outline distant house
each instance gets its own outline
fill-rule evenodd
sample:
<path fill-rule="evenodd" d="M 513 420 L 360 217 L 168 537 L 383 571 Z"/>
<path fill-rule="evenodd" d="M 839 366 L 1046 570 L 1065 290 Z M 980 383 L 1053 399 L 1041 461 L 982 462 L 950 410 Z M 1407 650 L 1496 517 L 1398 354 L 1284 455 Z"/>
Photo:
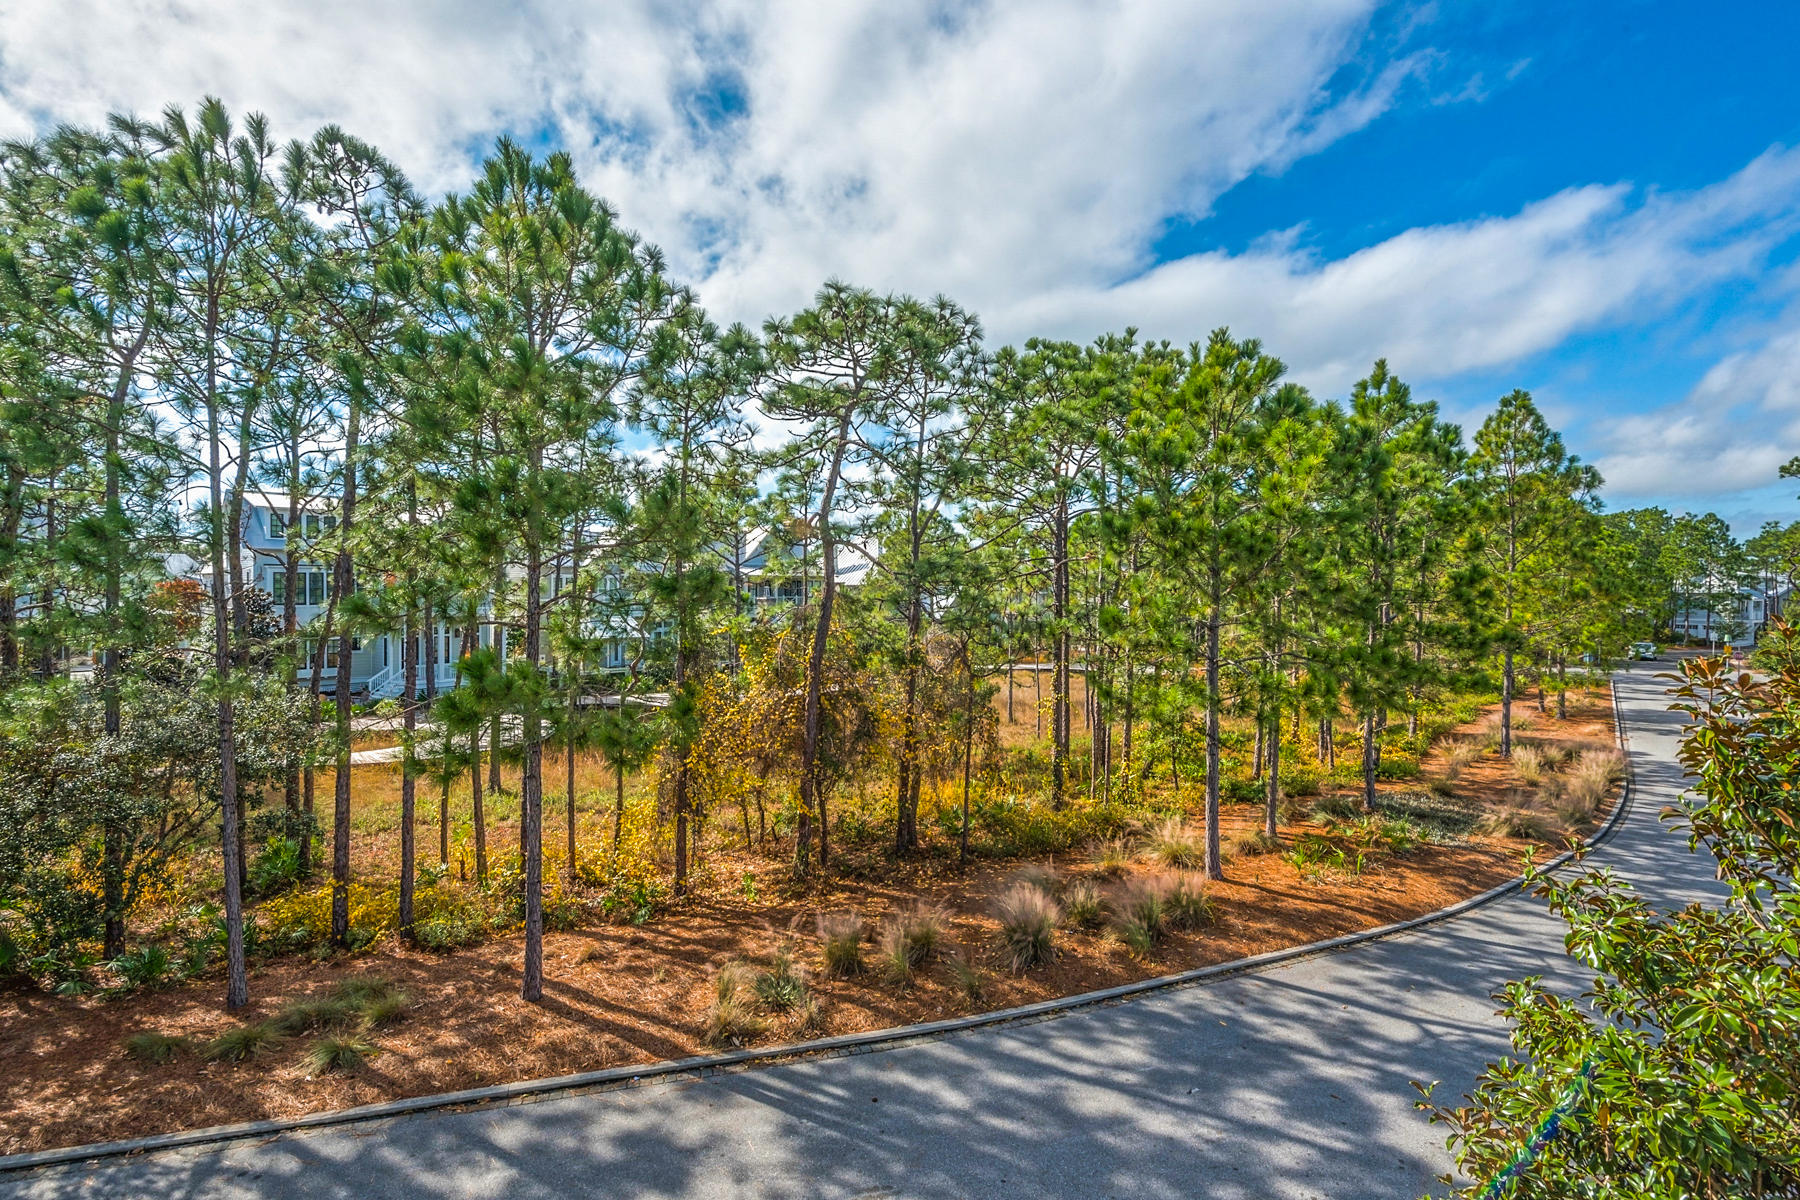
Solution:
<path fill-rule="evenodd" d="M 1773 586 L 1743 585 L 1732 594 L 1732 603 L 1715 607 L 1693 607 L 1679 610 L 1673 622 L 1673 630 L 1677 635 L 1718 646 L 1728 645 L 1743 649 L 1753 648 L 1771 620 L 1784 612 L 1793 589 L 1791 585 Z"/>
<path fill-rule="evenodd" d="M 298 556 L 294 578 L 295 619 L 302 630 L 323 616 L 329 599 L 337 515 L 320 504 L 301 503 L 296 521 L 288 523 L 290 500 L 285 494 L 259 491 L 244 497 L 242 578 L 271 597 L 277 614 L 285 611 L 290 553 Z M 753 529 L 735 545 L 715 546 L 721 564 L 742 590 L 748 615 L 758 616 L 813 601 L 821 578 L 817 544 L 778 535 L 770 529 Z M 618 574 L 600 578 L 587 624 L 591 635 L 601 639 L 599 669 L 621 672 L 665 631 L 644 625 L 644 607 L 623 596 L 624 582 Z M 352 639 L 352 691 L 374 698 L 396 698 L 404 687 L 403 637 L 397 633 Z M 426 656 L 435 656 L 434 672 L 440 688 L 450 688 L 461 651 L 461 630 L 443 623 L 419 632 L 419 679 L 423 681 Z M 855 586 L 864 580 L 873 564 L 859 554 L 843 553 L 837 571 L 840 585 Z M 193 578 L 210 588 L 210 569 L 185 555 L 169 558 L 170 573 Z M 478 630 L 478 646 L 497 646 L 503 658 L 510 648 L 506 625 L 487 621 Z M 558 597 L 573 584 L 572 574 L 564 572 L 545 579 L 549 597 Z M 334 659 L 321 678 L 322 690 L 334 693 L 337 679 Z M 317 644 L 306 638 L 301 649 L 310 657 Z"/>

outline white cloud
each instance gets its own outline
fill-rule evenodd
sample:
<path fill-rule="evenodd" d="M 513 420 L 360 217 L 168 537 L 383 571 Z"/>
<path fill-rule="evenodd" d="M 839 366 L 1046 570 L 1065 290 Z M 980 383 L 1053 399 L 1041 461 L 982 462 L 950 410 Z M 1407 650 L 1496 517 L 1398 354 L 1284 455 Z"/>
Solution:
<path fill-rule="evenodd" d="M 1681 402 L 1647 413 L 1611 419 L 1599 433 L 1604 449 L 1595 462 L 1606 479 L 1609 497 L 1627 501 L 1666 496 L 1673 492 L 1692 497 L 1738 496 L 1777 483 L 1779 467 L 1800 452 L 1800 314 L 1791 314 L 1784 328 L 1756 347 L 1732 353 L 1715 364 Z"/>
<path fill-rule="evenodd" d="M 1204 253 L 1173 261 L 1110 288 L 1063 288 L 1021 301 L 999 323 L 1076 335 L 1133 323 L 1148 337 L 1184 340 L 1219 324 L 1260 337 L 1295 368 L 1298 378 L 1329 391 L 1340 391 L 1381 354 L 1406 376 L 1429 379 L 1521 361 L 1585 330 L 1649 318 L 1719 282 L 1752 273 L 1800 223 L 1800 151 L 1770 151 L 1721 183 L 1688 194 L 1636 196 L 1625 184 L 1567 190 L 1508 216 L 1410 230 L 1340 259 L 1320 260 L 1282 237 L 1238 255 Z"/>
<path fill-rule="evenodd" d="M 1714 187 L 1668 196 L 1613 182 L 1566 190 L 1508 214 L 1412 230 L 1334 261 L 1308 252 L 1297 230 L 1265 238 L 1240 254 L 1203 253 L 1155 266 L 1149 249 L 1166 220 L 1203 217 L 1220 194 L 1253 173 L 1274 172 L 1379 118 L 1417 80 L 1425 97 L 1465 82 L 1450 55 L 1418 48 L 1388 60 L 1368 40 L 1373 0 L 1219 0 L 1204 7 L 1167 0 L 841 0 L 619 0 L 532 0 L 506 7 L 470 0 L 218 0 L 10 0 L 0 18 L 0 134 L 23 135 L 62 119 L 94 123 L 115 108 L 148 112 L 218 93 L 236 110 L 263 109 L 285 137 L 334 121 L 383 147 L 429 192 L 461 187 L 497 132 L 569 149 L 587 181 L 653 242 L 721 317 L 751 321 L 804 304 L 828 275 L 880 288 L 949 294 L 982 314 L 995 341 L 1040 334 L 1085 338 L 1132 323 L 1147 336 L 1187 341 L 1222 323 L 1261 338 L 1319 390 L 1338 394 L 1380 354 L 1419 383 L 1522 361 L 1582 331 L 1639 321 L 1758 268 L 1800 219 L 1800 152 L 1772 151 Z"/>
<path fill-rule="evenodd" d="M 236 110 L 261 109 L 289 137 L 331 120 L 380 145 L 430 191 L 459 187 L 494 134 L 508 130 L 569 147 L 589 182 L 656 243 L 724 316 L 754 318 L 802 304 L 828 275 L 881 287 L 948 293 L 983 311 L 1049 287 L 1102 286 L 1148 267 L 1147 244 L 1162 220 L 1204 214 L 1216 196 L 1252 172 L 1277 169 L 1378 117 L 1430 55 L 1369 64 L 1361 88 L 1330 83 L 1361 50 L 1374 0 L 1222 0 L 1202 7 L 1165 0 L 988 0 L 984 3 L 789 0 L 605 4 L 544 0 L 504 7 L 467 0 L 402 3 L 205 3 L 201 0 L 15 0 L 0 19 L 0 132 L 19 135 L 60 120 L 97 121 L 113 108 L 148 112 L 218 93 Z"/>

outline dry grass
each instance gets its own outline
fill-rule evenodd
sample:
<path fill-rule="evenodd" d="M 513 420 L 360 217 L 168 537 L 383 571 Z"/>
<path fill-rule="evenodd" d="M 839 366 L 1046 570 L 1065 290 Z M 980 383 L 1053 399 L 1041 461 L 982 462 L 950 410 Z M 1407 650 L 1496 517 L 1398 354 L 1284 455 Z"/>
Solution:
<path fill-rule="evenodd" d="M 1479 743 L 1465 739 L 1459 739 L 1449 744 L 1445 756 L 1444 778 L 1451 782 L 1456 781 L 1467 767 L 1482 755 L 1483 749 Z"/>
<path fill-rule="evenodd" d="M 1096 853 L 1094 867 L 1096 873 L 1105 878 L 1118 878 L 1124 875 L 1129 869 L 1133 855 L 1130 843 L 1125 838 L 1116 838 L 1101 842 Z"/>
<path fill-rule="evenodd" d="M 1155 861 L 1166 867 L 1182 869 L 1192 869 L 1202 864 L 1205 853 L 1203 843 L 1197 835 L 1188 830 L 1181 818 L 1173 817 L 1155 825 L 1150 832 L 1147 845 L 1148 851 Z"/>
<path fill-rule="evenodd" d="M 720 971 L 715 981 L 714 999 L 707 1015 L 704 1037 L 708 1044 L 717 1047 L 745 1044 L 766 1030 L 766 1022 L 755 1012 L 755 980 L 752 970 L 743 963 L 728 965 Z"/>
<path fill-rule="evenodd" d="M 1080 881 L 1067 886 L 1061 898 L 1063 921 L 1072 928 L 1089 929 L 1098 927 L 1105 918 L 1106 904 L 1098 888 L 1090 882 Z"/>
<path fill-rule="evenodd" d="M 1060 913 L 1056 901 L 1042 890 L 1024 883 L 1015 883 L 1004 891 L 995 902 L 994 914 L 1000 926 L 1002 950 L 1010 970 L 1016 974 L 1052 960 L 1056 955 L 1055 933 Z"/>
<path fill-rule="evenodd" d="M 1558 812 L 1570 825 L 1578 825 L 1590 820 L 1615 783 L 1624 776 L 1624 758 L 1616 749 L 1587 750 L 1562 776 Z"/>
<path fill-rule="evenodd" d="M 849 978 L 860 974 L 863 968 L 861 953 L 863 922 L 855 912 L 846 910 L 818 914 L 817 929 L 821 941 L 826 974 L 833 979 Z"/>
<path fill-rule="evenodd" d="M 1522 805 L 1514 805 L 1492 811 L 1481 818 L 1474 827 L 1476 832 L 1489 836 L 1498 836 L 1542 842 L 1550 839 L 1552 831 L 1544 815 L 1536 810 Z"/>
<path fill-rule="evenodd" d="M 1536 786 L 1542 782 L 1548 766 L 1545 754 L 1535 745 L 1515 745 L 1512 755 L 1512 763 L 1517 776 L 1526 784 Z"/>

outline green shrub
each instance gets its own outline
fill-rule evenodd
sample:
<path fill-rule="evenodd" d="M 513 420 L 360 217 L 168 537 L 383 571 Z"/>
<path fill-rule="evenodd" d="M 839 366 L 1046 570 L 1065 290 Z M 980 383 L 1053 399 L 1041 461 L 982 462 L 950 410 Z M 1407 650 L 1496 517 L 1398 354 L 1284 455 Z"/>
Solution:
<path fill-rule="evenodd" d="M 788 950 L 784 949 L 777 953 L 772 967 L 756 976 L 752 986 L 758 1001 L 766 1011 L 786 1013 L 801 1009 L 810 998 L 803 970 L 794 960 Z"/>
<path fill-rule="evenodd" d="M 169 971 L 171 963 L 167 951 L 159 945 L 149 944 L 127 952 L 108 964 L 109 968 L 123 979 L 126 985 L 133 988 L 152 986 L 162 981 Z"/>
<path fill-rule="evenodd" d="M 1377 765 L 1376 776 L 1379 780 L 1394 781 L 1416 779 L 1421 773 L 1422 769 L 1417 757 L 1397 751 L 1392 751 L 1382 755 Z"/>
<path fill-rule="evenodd" d="M 1797 1185 L 1795 1064 L 1800 1043 L 1800 976 L 1793 968 L 1800 916 L 1794 897 L 1800 854 L 1792 781 L 1800 755 L 1800 665 L 1790 644 L 1771 647 L 1767 677 L 1750 677 L 1719 661 L 1682 662 L 1684 680 L 1672 695 L 1689 724 L 1679 756 L 1690 787 L 1671 814 L 1672 824 L 1730 894 L 1681 907 L 1641 894 L 1615 872 L 1590 866 L 1531 876 L 1534 889 L 1560 921 L 1581 977 L 1552 984 L 1531 976 L 1503 986 L 1499 997 L 1513 1047 L 1450 1107 L 1430 1106 L 1433 1121 L 1447 1126 L 1463 1197 L 1600 1197 L 1639 1200 L 1796 1195 Z"/>
<path fill-rule="evenodd" d="M 248 870 L 251 893 L 260 896 L 271 896 L 292 886 L 301 878 L 301 859 L 299 842 L 286 836 L 274 836 L 267 839 Z"/>
<path fill-rule="evenodd" d="M 1222 798 L 1228 803 L 1256 803 L 1264 799 L 1264 785 L 1261 781 L 1242 777 L 1233 777 L 1222 780 Z"/>
<path fill-rule="evenodd" d="M 1283 765 L 1280 772 L 1280 788 L 1287 796 L 1302 797 L 1316 796 L 1321 792 L 1325 774 L 1315 766 L 1303 764 Z"/>

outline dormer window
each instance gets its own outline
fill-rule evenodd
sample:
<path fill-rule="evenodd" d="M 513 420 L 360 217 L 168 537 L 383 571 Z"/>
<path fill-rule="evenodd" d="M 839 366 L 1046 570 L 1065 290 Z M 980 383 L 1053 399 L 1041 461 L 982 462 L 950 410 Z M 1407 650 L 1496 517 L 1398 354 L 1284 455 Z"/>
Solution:
<path fill-rule="evenodd" d="M 285 540 L 287 532 L 287 517 L 285 512 L 271 508 L 268 512 L 268 520 L 269 536 L 275 540 Z"/>

